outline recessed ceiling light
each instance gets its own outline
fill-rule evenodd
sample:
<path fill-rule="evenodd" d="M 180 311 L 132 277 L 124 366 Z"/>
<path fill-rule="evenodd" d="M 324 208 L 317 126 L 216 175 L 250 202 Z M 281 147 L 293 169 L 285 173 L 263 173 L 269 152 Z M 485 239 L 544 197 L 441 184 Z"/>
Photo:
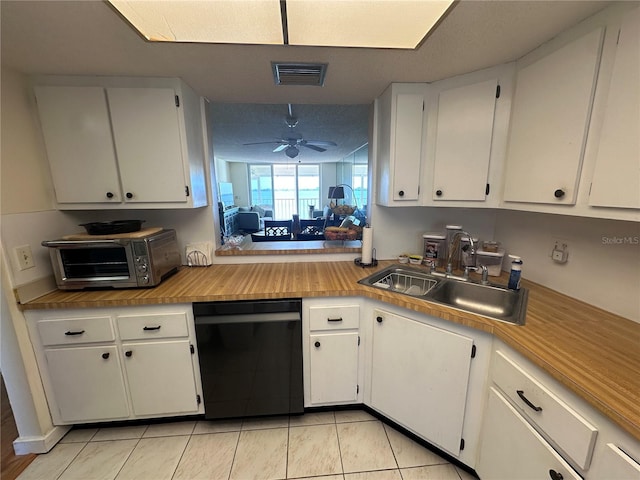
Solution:
<path fill-rule="evenodd" d="M 108 0 L 148 41 L 255 44 L 285 44 L 307 46 L 413 49 L 417 47 L 452 5 L 454 0 L 213 0 L 206 1 L 181 0 Z"/>

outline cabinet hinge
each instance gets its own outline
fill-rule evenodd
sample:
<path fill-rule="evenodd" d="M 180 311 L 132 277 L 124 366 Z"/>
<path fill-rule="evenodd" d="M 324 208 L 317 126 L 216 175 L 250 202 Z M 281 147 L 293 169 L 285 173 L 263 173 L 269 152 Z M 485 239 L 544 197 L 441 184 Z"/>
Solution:
<path fill-rule="evenodd" d="M 356 393 L 359 394 L 359 385 L 357 385 L 356 388 Z"/>
<path fill-rule="evenodd" d="M 185 193 L 188 198 L 190 195 L 190 193 L 189 186 L 185 186 Z"/>
<path fill-rule="evenodd" d="M 175 95 L 175 105 L 176 107 L 180 107 L 180 100 L 178 95 Z"/>
<path fill-rule="evenodd" d="M 420 185 L 418 185 L 417 193 L 419 196 L 420 192 Z"/>
<path fill-rule="evenodd" d="M 486 184 L 485 195 L 487 195 L 488 196 L 490 192 L 490 184 L 488 183 Z"/>
<path fill-rule="evenodd" d="M 200 395 L 196 395 L 197 404 L 200 405 L 201 403 L 201 397 Z"/>
<path fill-rule="evenodd" d="M 424 113 L 425 107 L 425 102 L 423 101 L 422 109 Z"/>
<path fill-rule="evenodd" d="M 360 346 L 360 342 L 361 342 L 360 336 L 358 336 L 358 340 L 357 345 Z"/>
<path fill-rule="evenodd" d="M 617 36 L 616 45 L 620 44 L 619 43 L 619 41 L 621 33 L 621 29 L 619 29 L 618 32 Z"/>
<path fill-rule="evenodd" d="M 592 183 L 590 183 L 590 185 L 588 195 L 589 196 L 591 195 L 592 185 Z"/>
<path fill-rule="evenodd" d="M 496 88 L 496 98 L 500 98 L 501 88 L 502 87 L 498 84 Z"/>
<path fill-rule="evenodd" d="M 475 358 L 476 354 L 476 345 L 472 345 L 471 354 L 471 358 Z"/>
<path fill-rule="evenodd" d="M 465 441 L 464 438 L 461 438 L 460 445 L 460 450 L 464 450 L 465 445 Z"/>
<path fill-rule="evenodd" d="M 193 345 L 191 343 L 190 346 L 190 352 L 191 354 L 195 354 L 195 349 Z"/>

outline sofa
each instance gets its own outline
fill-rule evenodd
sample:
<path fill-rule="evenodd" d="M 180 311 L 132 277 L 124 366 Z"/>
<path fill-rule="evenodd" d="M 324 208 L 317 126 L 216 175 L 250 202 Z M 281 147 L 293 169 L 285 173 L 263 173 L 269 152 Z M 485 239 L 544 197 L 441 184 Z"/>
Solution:
<path fill-rule="evenodd" d="M 258 232 L 264 228 L 264 219 L 270 220 L 274 217 L 271 209 L 265 208 L 258 206 L 252 206 L 250 207 L 239 207 L 236 219 L 236 231 L 244 234 L 248 234 Z"/>

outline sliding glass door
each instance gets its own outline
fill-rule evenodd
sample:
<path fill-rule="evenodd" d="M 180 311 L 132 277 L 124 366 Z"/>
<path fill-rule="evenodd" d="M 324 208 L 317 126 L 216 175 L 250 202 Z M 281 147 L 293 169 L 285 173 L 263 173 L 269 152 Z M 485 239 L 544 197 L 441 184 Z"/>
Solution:
<path fill-rule="evenodd" d="M 251 187 L 251 204 L 272 208 L 274 215 L 274 219 L 283 220 L 292 219 L 294 214 L 298 214 L 302 218 L 308 218 L 310 205 L 318 206 L 320 202 L 320 170 L 319 165 L 283 164 L 265 165 L 249 164 Z"/>

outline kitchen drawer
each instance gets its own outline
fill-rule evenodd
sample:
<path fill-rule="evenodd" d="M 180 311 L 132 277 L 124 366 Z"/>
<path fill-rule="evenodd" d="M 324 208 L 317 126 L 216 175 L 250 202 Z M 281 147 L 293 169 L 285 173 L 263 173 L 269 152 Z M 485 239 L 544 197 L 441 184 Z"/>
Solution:
<path fill-rule="evenodd" d="M 309 308 L 310 314 L 310 331 L 345 329 L 359 329 L 359 305 L 344 305 L 342 306 L 330 306 L 326 307 L 320 306 L 313 306 Z"/>
<path fill-rule="evenodd" d="M 37 329 L 43 346 L 78 344 L 104 342 L 111 342 L 116 340 L 109 315 L 101 317 L 93 317 L 69 319 L 53 319 L 41 320 L 37 322 Z"/>
<path fill-rule="evenodd" d="M 494 382 L 507 396 L 521 412 L 543 432 L 551 442 L 555 444 L 581 468 L 587 469 L 590 463 L 597 435 L 597 429 L 549 390 L 507 357 L 504 353 L 497 351 L 495 361 L 493 377 Z"/>
<path fill-rule="evenodd" d="M 138 340 L 162 338 L 177 338 L 189 336 L 186 313 L 182 312 L 176 313 L 127 316 L 118 316 L 116 319 L 118 330 L 123 341 L 130 340 Z"/>

